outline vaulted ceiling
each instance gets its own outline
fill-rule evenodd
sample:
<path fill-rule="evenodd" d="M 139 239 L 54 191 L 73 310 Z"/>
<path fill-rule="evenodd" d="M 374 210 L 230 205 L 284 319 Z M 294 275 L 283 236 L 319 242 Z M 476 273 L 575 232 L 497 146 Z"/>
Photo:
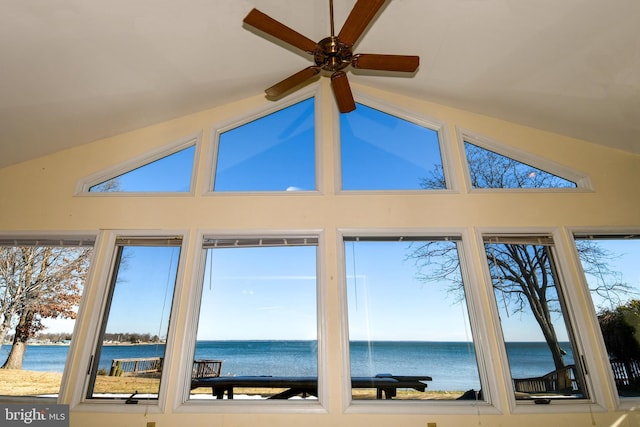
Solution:
<path fill-rule="evenodd" d="M 0 167 L 140 127 L 259 94 L 268 87 L 310 64 L 310 58 L 258 35 L 242 24 L 243 18 L 255 7 L 317 42 L 330 34 L 329 0 L 121 0 L 99 1 L 75 0 L 0 0 Z M 419 55 L 422 63 L 416 75 L 397 78 L 349 72 L 349 81 L 504 119 L 640 154 L 640 2 L 633 0 L 389 0 L 354 49 L 359 52 Z M 337 31 L 357 0 L 334 0 Z"/>

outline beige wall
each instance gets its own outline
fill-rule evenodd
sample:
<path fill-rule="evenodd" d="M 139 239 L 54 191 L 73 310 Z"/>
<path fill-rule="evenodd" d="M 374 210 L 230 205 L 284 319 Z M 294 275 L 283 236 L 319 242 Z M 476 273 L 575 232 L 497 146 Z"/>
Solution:
<path fill-rule="evenodd" d="M 186 230 L 192 237 L 186 254 L 193 259 L 196 252 L 195 237 L 202 230 L 323 230 L 325 238 L 323 284 L 326 290 L 326 342 L 328 350 L 328 400 L 322 413 L 264 413 L 264 409 L 248 408 L 246 414 L 230 411 L 187 413 L 178 408 L 182 389 L 180 379 L 181 336 L 177 335 L 163 408 L 146 414 L 143 405 L 117 409 L 126 413 L 74 404 L 86 367 L 82 345 L 72 355 L 73 369 L 68 372 L 64 401 L 74 405 L 71 426 L 146 426 L 145 421 L 156 421 L 158 426 L 281 426 L 285 425 L 371 427 L 396 425 L 424 427 L 431 421 L 440 426 L 577 426 L 581 425 L 622 426 L 640 425 L 640 416 L 618 409 L 604 366 L 596 367 L 595 376 L 601 379 L 600 403 L 605 409 L 564 410 L 534 408 L 537 414 L 513 414 L 509 405 L 509 392 L 498 384 L 494 401 L 502 414 L 472 411 L 462 416 L 457 409 L 431 414 L 428 404 L 419 412 L 397 410 L 396 414 L 351 413 L 352 409 L 344 410 L 341 380 L 339 265 L 336 255 L 338 229 L 346 228 L 405 229 L 463 229 L 473 236 L 478 229 L 537 229 L 557 232 L 566 247 L 571 228 L 593 227 L 612 230 L 629 229 L 640 230 L 640 156 L 411 98 L 405 98 L 363 87 L 353 86 L 360 93 L 445 123 L 458 190 L 444 194 L 355 195 L 337 194 L 334 186 L 336 147 L 331 93 L 324 80 L 318 88 L 323 122 L 320 134 L 321 192 L 313 194 L 285 194 L 277 196 L 202 195 L 207 183 L 206 176 L 212 126 L 230 123 L 238 117 L 273 106 L 259 96 L 1 169 L 0 174 L 0 233 L 88 231 L 99 235 L 108 229 L 136 230 L 145 229 Z M 539 192 L 469 193 L 464 185 L 462 158 L 455 135 L 462 128 L 572 168 L 589 176 L 594 191 L 546 193 Z M 82 178 L 191 135 L 201 135 L 196 193 L 176 197 L 130 196 L 115 197 L 73 196 L 78 182 Z M 195 264 L 192 259 L 186 262 L 182 294 L 177 296 L 177 331 L 190 326 L 187 313 Z M 93 343 L 95 313 L 82 312 L 76 342 Z M 97 304 L 105 272 L 94 271 L 84 299 L 87 304 Z M 581 334 L 594 346 L 592 358 L 604 358 L 593 323 L 578 326 Z M 97 250 L 96 265 L 106 265 L 112 250 L 104 244 Z M 569 253 L 567 275 L 579 284 L 579 269 Z M 590 307 L 579 291 L 576 310 L 589 314 Z M 495 329 L 487 328 L 488 348 L 497 349 Z M 500 360 L 494 358 L 495 372 L 501 372 Z M 480 266 L 471 273 L 482 281 Z M 471 261 L 474 266 L 482 265 L 480 259 Z M 479 301 L 486 305 L 488 292 Z"/>

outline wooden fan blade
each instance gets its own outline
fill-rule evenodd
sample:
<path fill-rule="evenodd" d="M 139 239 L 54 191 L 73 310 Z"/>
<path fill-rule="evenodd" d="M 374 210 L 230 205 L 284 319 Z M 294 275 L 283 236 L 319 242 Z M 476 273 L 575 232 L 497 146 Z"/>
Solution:
<path fill-rule="evenodd" d="M 363 54 L 358 54 L 353 56 L 352 61 L 353 68 L 388 71 L 409 72 L 415 72 L 419 65 L 419 56 L 395 55 Z"/>
<path fill-rule="evenodd" d="M 278 98 L 284 95 L 284 94 L 297 86 L 302 84 L 316 75 L 320 72 L 319 68 L 314 66 L 310 66 L 292 75 L 271 87 L 265 90 L 267 97 L 272 98 Z"/>
<path fill-rule="evenodd" d="M 343 26 L 338 36 L 338 39 L 345 44 L 352 46 L 360 37 L 373 18 L 384 4 L 386 0 L 358 0 L 354 6 Z"/>
<path fill-rule="evenodd" d="M 336 71 L 331 77 L 331 81 L 334 94 L 340 113 L 347 113 L 356 109 L 355 102 L 349 84 L 346 73 L 342 71 Z"/>
<path fill-rule="evenodd" d="M 302 50 L 309 53 L 313 53 L 317 46 L 317 43 L 258 10 L 254 8 L 245 18 L 243 22 L 274 37 Z"/>

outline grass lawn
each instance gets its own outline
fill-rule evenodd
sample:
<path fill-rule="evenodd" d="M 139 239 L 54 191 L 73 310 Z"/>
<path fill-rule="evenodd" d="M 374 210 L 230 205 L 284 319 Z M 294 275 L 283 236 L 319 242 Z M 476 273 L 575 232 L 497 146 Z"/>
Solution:
<path fill-rule="evenodd" d="M 36 371 L 0 369 L 0 395 L 11 396 L 30 396 L 58 394 L 62 377 L 61 373 L 40 372 Z M 140 394 L 157 394 L 159 387 L 159 379 L 128 376 L 120 376 L 122 377 L 97 375 L 94 391 L 97 394 L 109 393 L 118 394 L 132 394 L 135 390 Z M 396 399 L 407 400 L 453 400 L 460 396 L 462 392 L 429 391 L 421 392 L 413 390 L 398 390 Z M 234 391 L 235 396 L 244 395 L 259 395 L 266 397 L 278 393 L 282 389 L 248 388 L 239 388 Z M 354 400 L 367 400 L 376 398 L 376 389 L 354 389 L 352 395 Z M 191 394 L 211 395 L 211 388 L 198 388 L 191 391 Z"/>

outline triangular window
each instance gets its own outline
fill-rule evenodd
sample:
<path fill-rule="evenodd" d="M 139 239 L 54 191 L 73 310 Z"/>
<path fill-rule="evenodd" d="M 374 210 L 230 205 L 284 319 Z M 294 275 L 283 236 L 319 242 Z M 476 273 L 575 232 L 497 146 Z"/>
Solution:
<path fill-rule="evenodd" d="M 213 192 L 257 192 L 312 191 L 316 190 L 315 170 L 315 113 L 314 98 L 309 98 L 278 111 L 220 133 L 217 139 L 217 145 L 213 186 Z"/>
<path fill-rule="evenodd" d="M 86 192 L 94 193 L 149 192 L 155 193 L 162 192 L 191 192 L 191 186 L 195 153 L 195 141 L 191 140 L 188 144 L 182 144 L 178 147 L 174 146 L 172 150 L 163 150 L 128 163 L 105 173 L 101 173 L 98 177 L 88 180 L 83 186 Z"/>
<path fill-rule="evenodd" d="M 484 143 L 464 138 L 464 147 L 471 187 L 475 189 L 573 189 L 586 186 L 586 177 L 550 161 L 538 158 L 530 154 L 499 146 L 497 143 Z"/>
<path fill-rule="evenodd" d="M 340 118 L 340 126 L 342 190 L 365 190 L 382 191 L 447 189 L 444 172 L 438 131 L 420 123 L 419 117 L 411 121 L 358 103 L 356 110 L 348 114 L 342 114 Z"/>

